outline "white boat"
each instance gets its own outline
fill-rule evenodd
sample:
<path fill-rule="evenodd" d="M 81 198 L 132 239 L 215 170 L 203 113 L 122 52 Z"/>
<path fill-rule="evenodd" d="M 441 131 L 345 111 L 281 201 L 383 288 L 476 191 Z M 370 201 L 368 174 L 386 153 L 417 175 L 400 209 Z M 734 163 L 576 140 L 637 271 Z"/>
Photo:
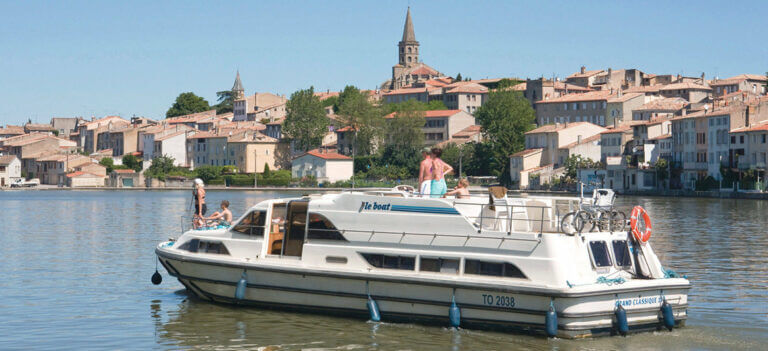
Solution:
<path fill-rule="evenodd" d="M 485 329 L 497 329 L 572 338 L 681 327 L 686 319 L 689 281 L 664 270 L 648 242 L 642 243 L 625 229 L 575 233 L 561 230 L 563 217 L 585 203 L 582 198 L 473 196 L 467 199 L 422 198 L 397 189 L 390 191 L 356 191 L 264 201 L 252 207 L 229 228 L 185 231 L 178 239 L 159 244 L 155 250 L 161 265 L 190 291 L 202 299 L 224 303 L 354 316 L 376 320 L 409 321 Z"/>

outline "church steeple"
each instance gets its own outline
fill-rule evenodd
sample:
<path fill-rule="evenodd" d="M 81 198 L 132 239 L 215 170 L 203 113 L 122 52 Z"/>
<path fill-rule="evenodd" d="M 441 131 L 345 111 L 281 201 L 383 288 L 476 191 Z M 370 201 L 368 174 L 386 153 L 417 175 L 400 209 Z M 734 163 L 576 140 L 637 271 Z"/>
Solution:
<path fill-rule="evenodd" d="M 244 98 L 244 90 L 239 73 L 239 69 L 237 72 L 236 79 L 232 88 L 233 98 L 235 100 L 239 100 Z"/>
<path fill-rule="evenodd" d="M 408 7 L 402 38 L 398 45 L 399 49 L 399 64 L 408 67 L 412 66 L 418 63 L 418 56 L 419 42 L 416 41 L 414 29 L 410 11 L 410 7 Z"/>

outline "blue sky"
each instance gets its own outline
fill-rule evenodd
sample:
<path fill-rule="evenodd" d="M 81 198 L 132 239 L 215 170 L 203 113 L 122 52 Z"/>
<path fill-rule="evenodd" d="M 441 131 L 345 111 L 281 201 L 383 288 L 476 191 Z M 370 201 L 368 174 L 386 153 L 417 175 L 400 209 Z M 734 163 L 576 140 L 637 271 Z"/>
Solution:
<path fill-rule="evenodd" d="M 768 44 L 762 23 L 768 22 L 768 2 L 670 2 L 604 1 L 575 2 L 503 1 L 231 1 L 223 2 L 173 1 L 0 1 L 0 124 L 18 124 L 30 119 L 46 123 L 52 116 L 136 115 L 160 119 L 178 94 L 189 90 L 214 103 L 216 91 L 229 89 L 239 68 L 247 94 L 262 90 L 284 94 L 313 85 L 318 90 L 339 90 L 349 83 L 370 90 L 388 78 L 397 59 L 396 45 L 401 36 L 407 5 L 411 6 L 417 40 L 421 42 L 421 59 L 446 74 L 476 78 L 511 76 L 521 77 L 566 76 L 584 65 L 590 68 L 638 68 L 646 72 L 725 77 L 743 73 L 763 74 L 768 68 Z"/>

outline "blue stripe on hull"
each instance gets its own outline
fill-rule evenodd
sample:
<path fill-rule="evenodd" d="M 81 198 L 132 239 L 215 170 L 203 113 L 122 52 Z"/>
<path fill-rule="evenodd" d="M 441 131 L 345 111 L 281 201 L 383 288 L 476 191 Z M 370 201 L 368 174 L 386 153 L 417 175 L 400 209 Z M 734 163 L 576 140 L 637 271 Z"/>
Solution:
<path fill-rule="evenodd" d="M 396 205 L 392 205 L 391 211 L 408 212 L 428 213 L 441 214 L 458 215 L 459 213 L 456 209 L 452 208 L 434 207 L 418 206 Z"/>

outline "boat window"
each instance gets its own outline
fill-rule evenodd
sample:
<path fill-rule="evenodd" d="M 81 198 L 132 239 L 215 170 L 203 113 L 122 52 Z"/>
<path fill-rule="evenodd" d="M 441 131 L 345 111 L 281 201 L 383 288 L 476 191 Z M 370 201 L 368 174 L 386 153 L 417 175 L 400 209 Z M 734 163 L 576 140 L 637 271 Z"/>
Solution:
<path fill-rule="evenodd" d="M 362 256 L 367 260 L 369 264 L 377 268 L 394 269 L 411 270 L 415 270 L 415 257 L 411 256 L 400 256 L 376 254 L 363 253 Z"/>
<path fill-rule="evenodd" d="M 613 250 L 617 266 L 624 267 L 631 266 L 632 262 L 630 252 L 626 240 L 615 240 L 612 242 Z"/>
<path fill-rule="evenodd" d="M 334 240 L 347 241 L 344 237 L 326 217 L 316 213 L 309 213 L 308 237 L 309 239 L 326 240 Z"/>
<path fill-rule="evenodd" d="M 452 274 L 457 274 L 459 270 L 459 259 L 433 258 L 428 258 L 422 257 L 420 260 L 420 271 L 445 273 Z"/>
<path fill-rule="evenodd" d="M 244 217 L 241 221 L 234 226 L 232 230 L 243 234 L 255 236 L 263 236 L 266 217 L 266 211 L 260 210 L 255 210 L 250 213 Z"/>
<path fill-rule="evenodd" d="M 611 260 L 606 241 L 591 241 L 589 244 L 590 251 L 593 261 L 594 265 L 597 267 L 605 267 L 612 266 Z"/>
<path fill-rule="evenodd" d="M 192 239 L 179 246 L 178 250 L 185 250 L 194 253 L 206 253 L 219 254 L 230 255 L 226 247 L 223 243 L 219 242 L 206 241 L 197 239 Z"/>
<path fill-rule="evenodd" d="M 347 257 L 339 256 L 326 256 L 326 263 L 330 263 L 345 264 L 347 263 Z"/>
<path fill-rule="evenodd" d="M 516 278 L 527 278 L 518 267 L 513 264 L 509 263 L 492 262 L 468 259 L 465 262 L 465 274 L 511 277 Z"/>

